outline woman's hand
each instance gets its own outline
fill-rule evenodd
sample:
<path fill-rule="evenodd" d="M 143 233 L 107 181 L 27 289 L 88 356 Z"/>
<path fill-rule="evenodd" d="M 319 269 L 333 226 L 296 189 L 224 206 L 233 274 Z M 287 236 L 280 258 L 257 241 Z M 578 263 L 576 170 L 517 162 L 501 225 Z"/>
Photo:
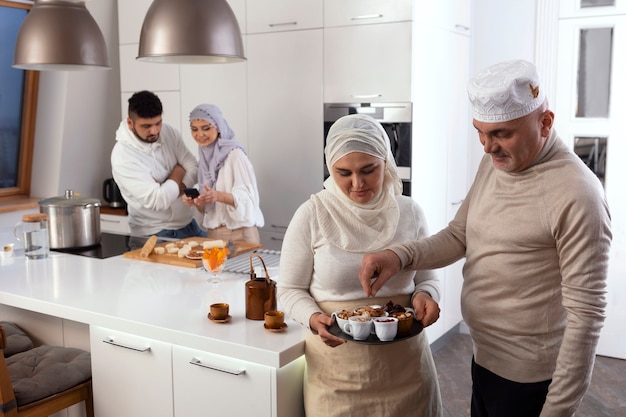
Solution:
<path fill-rule="evenodd" d="M 325 344 L 331 347 L 335 347 L 341 345 L 347 341 L 333 335 L 328 331 L 328 327 L 333 324 L 334 319 L 328 315 L 323 313 L 315 313 L 310 317 L 309 324 L 311 330 L 317 333 Z"/>
<path fill-rule="evenodd" d="M 203 193 L 195 200 L 199 200 L 199 204 L 210 204 L 221 201 L 220 200 L 219 198 L 221 193 L 215 190 L 210 188 L 209 186 L 205 184 L 204 187 L 204 193 Z"/>
<path fill-rule="evenodd" d="M 436 322 L 440 315 L 440 309 L 438 303 L 434 301 L 428 293 L 423 291 L 417 293 L 413 298 L 412 302 L 415 313 L 416 320 L 420 321 L 425 328 Z"/>

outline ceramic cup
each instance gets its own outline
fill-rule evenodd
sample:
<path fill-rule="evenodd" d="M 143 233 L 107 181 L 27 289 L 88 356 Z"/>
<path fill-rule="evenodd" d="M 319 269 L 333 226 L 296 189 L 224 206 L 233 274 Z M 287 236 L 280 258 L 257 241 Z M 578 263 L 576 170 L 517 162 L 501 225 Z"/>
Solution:
<path fill-rule="evenodd" d="M 339 329 L 343 329 L 345 324 L 346 324 L 348 323 L 348 319 L 344 319 L 340 317 L 339 316 L 340 311 L 337 311 L 332 313 L 332 316 L 335 320 L 339 328 Z"/>
<path fill-rule="evenodd" d="M 392 316 L 398 318 L 398 326 L 397 337 L 403 337 L 409 335 L 413 325 L 414 316 L 414 312 L 412 310 L 408 310 L 405 312 L 401 312 L 393 313 Z"/>
<path fill-rule="evenodd" d="M 389 341 L 393 340 L 396 336 L 398 327 L 398 319 L 394 317 L 377 317 L 373 319 L 374 328 L 376 335 L 381 341 Z"/>
<path fill-rule="evenodd" d="M 223 320 L 227 318 L 229 314 L 229 304 L 225 303 L 216 303 L 210 305 L 210 311 L 211 317 L 215 320 Z"/>
<path fill-rule="evenodd" d="M 284 313 L 280 311 L 271 310 L 264 313 L 264 318 L 265 324 L 267 328 L 272 329 L 279 329 L 283 327 L 284 323 Z"/>
<path fill-rule="evenodd" d="M 372 325 L 372 321 L 371 319 L 364 321 L 361 316 L 353 316 L 348 319 L 348 323 L 344 325 L 343 331 L 349 335 L 355 340 L 364 340 L 368 338 L 371 333 Z"/>

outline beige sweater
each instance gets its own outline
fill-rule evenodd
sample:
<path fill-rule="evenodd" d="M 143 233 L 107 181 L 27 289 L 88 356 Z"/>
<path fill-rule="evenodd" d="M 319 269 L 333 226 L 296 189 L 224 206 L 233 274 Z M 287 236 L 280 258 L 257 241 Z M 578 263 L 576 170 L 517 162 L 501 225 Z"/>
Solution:
<path fill-rule="evenodd" d="M 540 155 L 532 166 L 520 173 L 508 173 L 494 169 L 489 154 L 483 158 L 472 187 L 454 219 L 449 226 L 430 238 L 394 246 L 393 250 L 401 257 L 402 263 L 416 269 L 441 267 L 465 256 L 462 312 L 474 342 L 474 355 L 478 364 L 507 379 L 519 382 L 532 382 L 553 379 L 541 417 L 573 416 L 590 382 L 598 337 L 605 317 L 605 290 L 611 234 L 609 212 L 600 182 L 575 154 L 566 147 L 553 130 Z"/>

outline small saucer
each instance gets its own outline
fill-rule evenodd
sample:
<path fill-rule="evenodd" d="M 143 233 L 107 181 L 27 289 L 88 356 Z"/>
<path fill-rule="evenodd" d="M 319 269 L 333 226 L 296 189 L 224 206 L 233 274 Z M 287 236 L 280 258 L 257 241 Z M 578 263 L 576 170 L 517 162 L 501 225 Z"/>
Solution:
<path fill-rule="evenodd" d="M 270 331 L 275 332 L 280 332 L 284 330 L 288 327 L 287 323 L 283 323 L 283 325 L 279 328 L 269 328 L 264 322 L 264 328 Z"/>
<path fill-rule="evenodd" d="M 215 319 L 213 318 L 209 312 L 208 317 L 208 319 L 217 323 L 226 323 L 231 321 L 232 317 L 229 315 L 224 319 L 219 319 L 221 320 Z"/>

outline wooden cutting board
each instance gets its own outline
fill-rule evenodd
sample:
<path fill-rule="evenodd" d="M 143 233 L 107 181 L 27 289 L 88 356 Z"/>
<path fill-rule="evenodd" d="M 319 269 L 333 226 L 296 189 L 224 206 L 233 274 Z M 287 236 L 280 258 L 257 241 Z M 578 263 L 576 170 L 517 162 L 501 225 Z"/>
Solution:
<path fill-rule="evenodd" d="M 202 259 L 192 259 L 185 257 L 179 257 L 177 253 L 172 254 L 168 253 L 162 254 L 155 254 L 153 251 L 147 258 L 140 257 L 141 249 L 137 249 L 123 254 L 123 257 L 137 260 L 174 265 L 193 268 L 197 268 L 202 266 Z M 235 241 L 234 244 L 235 247 L 234 254 L 230 254 L 229 257 L 234 257 L 257 249 L 261 249 L 264 247 L 259 244 L 250 243 L 243 241 Z M 192 241 L 198 242 L 200 245 L 205 241 L 215 240 L 212 239 L 198 237 L 192 237 L 178 240 L 174 242 L 161 242 L 156 245 L 156 247 L 164 247 L 168 244 L 175 243 L 181 248 L 186 243 Z M 200 250 L 202 246 L 198 246 L 196 249 Z"/>

